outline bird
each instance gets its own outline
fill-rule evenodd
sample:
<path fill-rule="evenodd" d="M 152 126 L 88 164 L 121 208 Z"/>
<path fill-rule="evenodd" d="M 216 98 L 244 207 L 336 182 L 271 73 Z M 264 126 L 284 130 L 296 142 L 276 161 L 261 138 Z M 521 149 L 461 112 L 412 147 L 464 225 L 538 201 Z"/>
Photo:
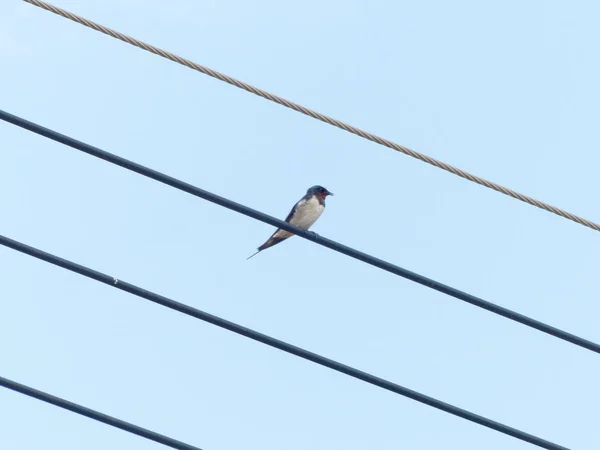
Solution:
<path fill-rule="evenodd" d="M 308 230 L 320 216 L 325 208 L 325 197 L 335 195 L 320 185 L 316 185 L 309 188 L 306 193 L 294 206 L 284 221 L 303 229 Z M 292 233 L 282 229 L 277 229 L 268 240 L 259 247 L 256 252 L 246 259 L 251 258 L 262 251 L 275 245 L 294 235 Z"/>

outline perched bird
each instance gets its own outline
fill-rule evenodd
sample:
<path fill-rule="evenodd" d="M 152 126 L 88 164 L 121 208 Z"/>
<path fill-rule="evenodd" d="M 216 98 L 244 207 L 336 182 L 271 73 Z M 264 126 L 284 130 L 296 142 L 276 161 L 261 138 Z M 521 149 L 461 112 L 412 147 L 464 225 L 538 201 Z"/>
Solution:
<path fill-rule="evenodd" d="M 306 195 L 296 203 L 286 218 L 285 221 L 300 228 L 307 230 L 312 226 L 322 213 L 325 207 L 325 198 L 330 195 L 335 195 L 322 186 L 317 185 L 308 189 Z M 279 243 L 292 236 L 294 234 L 279 228 L 268 240 L 257 249 L 258 251 L 246 259 L 251 258 L 260 252 Z"/>

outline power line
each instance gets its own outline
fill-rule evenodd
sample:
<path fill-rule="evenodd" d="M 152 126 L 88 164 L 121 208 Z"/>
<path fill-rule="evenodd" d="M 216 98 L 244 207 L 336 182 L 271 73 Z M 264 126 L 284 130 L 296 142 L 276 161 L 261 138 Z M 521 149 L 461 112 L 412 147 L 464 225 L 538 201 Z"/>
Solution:
<path fill-rule="evenodd" d="M 120 429 L 178 450 L 202 450 L 199 448 L 185 443 L 141 427 L 69 401 L 33 388 L 8 379 L 0 376 L 0 386 L 37 399 L 53 405 Z"/>
<path fill-rule="evenodd" d="M 328 116 L 315 111 L 293 102 L 211 69 L 144 42 L 131 37 L 52 5 L 39 0 L 23 0 L 26 2 L 44 9 L 127 43 L 227 83 L 271 101 L 376 143 L 407 155 L 491 189 L 595 230 L 600 232 L 600 224 L 591 221 L 569 212 L 480 177 L 416 151 Z"/>
<path fill-rule="evenodd" d="M 175 188 L 268 224 L 291 232 L 301 237 L 366 263 L 415 282 L 486 310 L 589 350 L 600 353 L 600 345 L 593 342 L 534 319 L 420 275 L 375 257 L 313 233 L 296 227 L 288 223 L 253 209 L 217 195 L 162 173 L 113 154 L 4 111 L 0 110 L 0 119 L 18 126 L 88 154 Z"/>
<path fill-rule="evenodd" d="M 546 449 L 557 450 L 566 450 L 567 448 L 447 403 L 441 401 L 365 372 L 256 331 L 176 301 L 92 269 L 0 235 L 0 245 L 5 246 L 76 273 L 174 310 L 225 329 L 283 351 L 392 392 L 489 428 Z"/>

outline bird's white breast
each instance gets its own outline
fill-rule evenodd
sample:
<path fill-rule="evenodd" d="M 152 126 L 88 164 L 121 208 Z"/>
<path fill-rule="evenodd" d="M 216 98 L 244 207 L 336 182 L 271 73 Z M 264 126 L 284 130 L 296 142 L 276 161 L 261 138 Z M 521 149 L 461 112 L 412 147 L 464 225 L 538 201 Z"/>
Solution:
<path fill-rule="evenodd" d="M 301 228 L 306 229 L 310 228 L 320 216 L 325 208 L 324 204 L 321 204 L 315 196 L 307 200 L 301 200 L 296 207 L 296 210 L 294 216 L 290 221 L 290 223 Z"/>

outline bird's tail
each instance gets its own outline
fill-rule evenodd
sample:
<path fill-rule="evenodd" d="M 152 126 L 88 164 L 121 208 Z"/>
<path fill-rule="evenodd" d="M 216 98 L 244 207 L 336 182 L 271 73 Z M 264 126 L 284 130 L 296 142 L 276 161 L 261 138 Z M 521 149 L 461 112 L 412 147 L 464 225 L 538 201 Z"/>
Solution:
<path fill-rule="evenodd" d="M 293 235 L 291 233 L 287 233 L 287 231 L 285 235 L 278 235 L 282 230 L 278 230 L 263 244 L 258 248 L 256 252 L 246 259 L 247 260 L 251 258 L 262 251 L 279 243 Z"/>
<path fill-rule="evenodd" d="M 259 253 L 260 253 L 261 250 L 259 250 L 253 254 L 246 259 L 248 260 L 253 257 Z"/>

